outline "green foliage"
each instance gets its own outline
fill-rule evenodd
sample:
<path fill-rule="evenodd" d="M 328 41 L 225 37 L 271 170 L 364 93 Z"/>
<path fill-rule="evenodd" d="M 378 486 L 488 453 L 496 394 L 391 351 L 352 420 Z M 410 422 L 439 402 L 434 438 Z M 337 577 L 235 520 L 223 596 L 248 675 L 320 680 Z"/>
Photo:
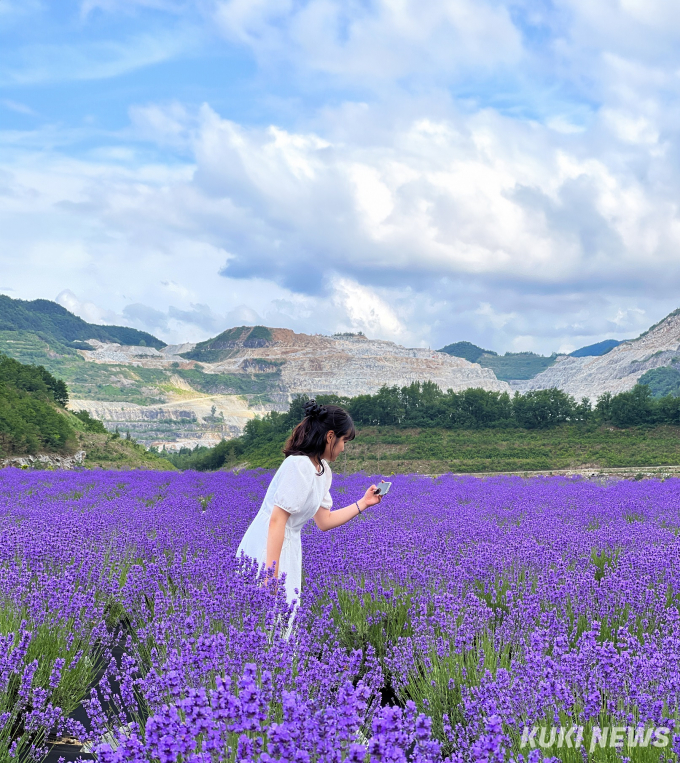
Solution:
<path fill-rule="evenodd" d="M 482 348 L 468 341 L 461 341 L 447 345 L 438 351 L 453 356 L 462 358 L 474 363 L 478 362 L 482 355 L 497 356 L 497 353 Z"/>
<path fill-rule="evenodd" d="M 528 429 L 541 429 L 551 427 L 571 420 L 574 416 L 576 406 L 572 398 L 561 390 L 553 388 L 554 389 L 530 391 L 523 395 L 516 393 L 513 399 L 512 408 L 515 420 L 519 426 Z"/>
<path fill-rule="evenodd" d="M 621 341 L 611 339 L 607 339 L 597 343 L 580 348 L 571 353 L 570 356 L 575 357 L 584 357 L 601 356 L 607 353 L 620 344 L 621 344 Z"/>
<path fill-rule="evenodd" d="M 34 454 L 43 451 L 66 451 L 75 443 L 74 432 L 65 415 L 57 411 L 55 405 L 0 383 L 0 456 Z"/>
<path fill-rule="evenodd" d="M 19 331 L 32 333 L 58 351 L 81 349 L 83 340 L 94 339 L 104 342 L 112 342 L 128 345 L 139 345 L 143 340 L 147 346 L 161 349 L 167 345 L 149 334 L 132 328 L 116 326 L 101 326 L 87 323 L 56 303 L 46 300 L 23 301 L 14 299 L 0 294 L 0 331 Z"/>
<path fill-rule="evenodd" d="M 68 394 L 65 384 L 52 376 L 41 366 L 26 366 L 13 359 L 0 355 L 0 456 L 11 455 L 33 454 L 42 451 L 66 451 L 75 443 L 75 433 L 65 413 L 59 411 L 68 402 Z"/>
<path fill-rule="evenodd" d="M 660 412 L 659 407 L 653 403 L 649 388 L 643 385 L 636 385 L 631 391 L 621 393 L 612 397 L 609 406 L 609 420 L 614 425 L 620 428 L 654 423 L 658 421 Z"/>
<path fill-rule="evenodd" d="M 84 410 L 78 411 L 73 413 L 84 425 L 85 431 L 90 432 L 104 434 L 108 433 L 102 422 L 91 417 L 88 411 Z"/>
<path fill-rule="evenodd" d="M 0 383 L 13 387 L 19 391 L 31 393 L 38 398 L 51 401 L 64 408 L 68 402 L 68 391 L 64 382 L 55 378 L 42 366 L 25 365 L 11 358 L 0 355 Z"/>
<path fill-rule="evenodd" d="M 236 348 L 244 347 L 249 348 L 258 348 L 268 346 L 272 340 L 272 330 L 263 326 L 248 327 L 243 326 L 229 329 L 213 338 L 197 344 L 192 350 L 182 355 L 187 359 L 210 363 L 228 359 Z"/>
<path fill-rule="evenodd" d="M 437 427 L 475 429 L 519 426 L 528 429 L 546 428 L 568 421 L 584 420 L 590 415 L 590 407 L 585 403 L 577 404 L 571 397 L 556 389 L 533 391 L 523 395 L 516 393 L 512 400 L 507 393 L 496 392 L 473 388 L 457 392 L 449 390 L 445 393 L 433 382 L 416 382 L 406 387 L 383 387 L 374 395 L 363 395 L 347 400 L 344 404 L 358 425 L 393 425 L 407 427 Z"/>
<path fill-rule="evenodd" d="M 653 398 L 660 398 L 669 395 L 676 397 L 680 397 L 680 372 L 675 368 L 671 366 L 651 369 L 643 374 L 638 380 L 638 384 L 647 386 Z"/>
<path fill-rule="evenodd" d="M 346 398 L 330 395 L 317 397 L 318 402 L 339 404 L 346 408 L 363 432 L 357 442 L 349 444 L 342 468 L 361 470 L 428 471 L 481 472 L 568 469 L 584 466 L 614 467 L 671 465 L 680 463 L 680 450 L 675 427 L 680 424 L 680 398 L 652 399 L 647 388 L 639 386 L 627 393 L 602 395 L 593 409 L 588 399 L 577 402 L 561 390 L 551 389 L 513 395 L 476 389 L 444 393 L 432 382 L 397 388 L 383 387 L 377 394 Z M 212 470 L 243 465 L 273 469 L 280 464 L 283 444 L 294 426 L 303 418 L 304 395 L 293 400 L 287 413 L 272 413 L 248 423 L 242 437 L 223 441 L 213 448 L 182 449 L 178 454 L 160 454 L 180 469 Z"/>
<path fill-rule="evenodd" d="M 477 361 L 483 367 L 493 370 L 497 378 L 502 381 L 531 379 L 554 364 L 558 355 L 543 356 L 530 352 L 521 352 L 495 356 L 484 355 Z"/>

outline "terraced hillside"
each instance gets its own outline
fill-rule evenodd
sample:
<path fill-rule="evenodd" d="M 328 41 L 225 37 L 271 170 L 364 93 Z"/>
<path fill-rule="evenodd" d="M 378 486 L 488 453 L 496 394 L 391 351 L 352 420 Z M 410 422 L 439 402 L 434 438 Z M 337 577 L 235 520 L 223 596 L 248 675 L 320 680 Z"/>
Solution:
<path fill-rule="evenodd" d="M 493 372 L 460 358 L 421 348 L 406 348 L 391 342 L 367 339 L 364 335 L 312 336 L 262 326 L 233 328 L 206 342 L 167 346 L 153 337 L 137 332 L 139 344 L 131 345 L 96 336 L 119 327 L 97 327 L 83 321 L 75 324 L 64 322 L 78 330 L 67 335 L 58 326 L 52 330 L 43 323 L 24 322 L 14 328 L 0 323 L 0 351 L 25 362 L 40 363 L 69 386 L 72 409 L 85 410 L 105 423 L 108 429 L 126 432 L 143 444 L 170 448 L 212 444 L 241 433 L 247 421 L 269 410 L 286 410 L 293 395 L 331 393 L 346 396 L 377 392 L 383 384 L 403 386 L 415 381 L 432 380 L 444 389 L 458 390 L 474 387 L 507 392 L 508 384 L 498 381 Z M 30 312 L 32 303 L 21 303 L 22 310 Z M 50 314 L 41 303 L 37 312 Z M 57 314 L 70 313 L 57 305 Z"/>
<path fill-rule="evenodd" d="M 512 386 L 521 391 L 544 389 L 557 387 L 579 399 L 585 396 L 593 399 L 606 392 L 614 394 L 632 389 L 638 381 L 649 381 L 649 372 L 658 369 L 680 369 L 680 310 L 676 310 L 636 339 L 622 342 L 603 355 L 594 357 L 584 357 L 564 356 L 558 357 L 554 365 L 528 381 L 514 382 Z"/>

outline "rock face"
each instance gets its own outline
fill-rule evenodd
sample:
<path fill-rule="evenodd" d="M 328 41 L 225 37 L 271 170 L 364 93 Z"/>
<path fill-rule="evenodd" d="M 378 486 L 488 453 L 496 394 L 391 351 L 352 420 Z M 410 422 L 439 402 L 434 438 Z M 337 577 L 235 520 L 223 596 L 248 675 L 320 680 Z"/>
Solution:
<path fill-rule="evenodd" d="M 680 311 L 676 311 L 636 339 L 624 342 L 602 356 L 577 358 L 566 356 L 558 358 L 554 365 L 531 380 L 511 383 L 512 387 L 520 391 L 536 390 L 556 387 L 579 399 L 586 396 L 593 401 L 604 392 L 617 393 L 630 390 L 647 370 L 670 365 L 680 358 Z"/>
<path fill-rule="evenodd" d="M 76 452 L 73 456 L 61 456 L 54 454 L 46 454 L 22 456 L 13 457 L 0 461 L 0 468 L 10 467 L 21 468 L 30 468 L 35 467 L 44 468 L 48 467 L 60 469 L 71 469 L 83 465 L 86 455 L 85 450 Z"/>
<path fill-rule="evenodd" d="M 69 408 L 75 411 L 85 410 L 93 417 L 103 422 L 110 431 L 117 429 L 122 433 L 130 432 L 134 439 L 146 445 L 152 445 L 159 448 L 177 449 L 181 447 L 213 446 L 221 441 L 241 434 L 246 423 L 257 415 L 259 408 L 249 406 L 245 397 L 234 395 L 199 395 L 192 390 L 194 396 L 166 403 L 144 406 L 127 402 L 114 402 L 74 399 L 69 402 Z"/>
<path fill-rule="evenodd" d="M 323 393 L 353 396 L 377 392 L 383 384 L 401 386 L 417 381 L 433 381 L 443 389 L 459 390 L 474 387 L 497 391 L 509 391 L 509 385 L 497 379 L 491 370 L 457 357 L 422 348 L 407 348 L 388 341 L 370 340 L 362 335 L 335 337 L 299 334 L 287 329 L 270 329 L 270 341 L 249 342 L 248 337 L 233 343 L 225 357 L 214 362 L 201 362 L 199 366 L 204 373 L 236 375 L 280 371 L 279 388 L 289 397 L 301 393 L 319 394 Z M 199 361 L 186 359 L 195 345 L 188 344 L 169 346 L 159 351 L 148 347 L 129 347 L 92 341 L 93 351 L 79 351 L 86 360 L 97 363 L 120 364 L 150 368 L 196 368 Z"/>
<path fill-rule="evenodd" d="M 401 387 L 416 381 L 433 381 L 443 389 L 453 389 L 457 391 L 471 387 L 480 387 L 487 390 L 508 391 L 508 384 L 497 380 L 493 372 L 463 359 L 426 349 L 407 348 L 388 341 L 370 340 L 362 335 L 338 337 L 300 335 L 286 329 L 272 329 L 272 339 L 267 345 L 254 348 L 244 346 L 234 347 L 230 358 L 210 364 L 213 372 L 228 373 L 240 373 L 254 361 L 281 369 L 281 385 L 289 396 L 301 393 L 314 394 L 335 394 L 349 396 L 375 393 L 384 385 Z"/>
<path fill-rule="evenodd" d="M 285 410 L 295 394 L 334 394 L 349 396 L 376 392 L 384 385 L 402 387 L 418 381 L 433 381 L 443 389 L 460 390 L 473 387 L 494 391 L 510 391 L 509 385 L 498 380 L 492 371 L 460 358 L 422 348 L 407 348 L 391 342 L 368 339 L 362 335 L 325 336 L 297 334 L 289 329 L 244 328 L 226 332 L 228 341 L 220 338 L 197 346 L 190 344 L 168 346 L 160 350 L 149 347 L 133 347 L 90 340 L 91 350 L 79 350 L 85 361 L 113 368 L 150 369 L 162 373 L 165 382 L 157 386 L 163 399 L 148 405 L 87 399 L 82 396 L 70 402 L 72 410 L 86 410 L 109 428 L 131 433 L 138 441 L 159 447 L 177 448 L 182 446 L 213 445 L 221 439 L 239 435 L 248 420 L 269 410 Z M 208 394 L 212 378 L 217 383 L 250 384 L 253 392 L 240 394 Z M 191 384 L 196 374 L 200 375 L 203 393 Z M 134 383 L 120 378 L 119 387 Z M 251 333 L 260 329 L 254 340 Z"/>

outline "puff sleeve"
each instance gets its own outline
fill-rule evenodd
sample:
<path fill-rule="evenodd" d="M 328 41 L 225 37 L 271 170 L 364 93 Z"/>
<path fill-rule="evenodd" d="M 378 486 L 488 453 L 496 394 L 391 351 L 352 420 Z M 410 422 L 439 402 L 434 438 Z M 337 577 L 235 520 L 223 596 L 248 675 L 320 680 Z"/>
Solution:
<path fill-rule="evenodd" d="M 314 471 L 306 456 L 304 457 L 289 456 L 284 461 L 279 471 L 277 484 L 273 496 L 273 506 L 278 506 L 290 514 L 296 514 L 302 510 L 309 498 L 314 476 Z"/>

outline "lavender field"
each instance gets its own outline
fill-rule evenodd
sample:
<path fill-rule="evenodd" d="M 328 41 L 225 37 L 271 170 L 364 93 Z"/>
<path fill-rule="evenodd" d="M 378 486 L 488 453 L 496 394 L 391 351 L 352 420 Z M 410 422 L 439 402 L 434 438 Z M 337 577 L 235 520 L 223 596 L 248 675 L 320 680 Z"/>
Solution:
<path fill-rule="evenodd" d="M 86 748 L 101 761 L 253 761 L 399 761 L 678 760 L 680 743 L 680 480 L 598 483 L 564 479 L 394 477 L 392 491 L 381 505 L 336 531 L 322 534 L 312 523 L 303 535 L 305 575 L 302 603 L 291 624 L 283 593 L 263 583 L 249 561 L 234 558 L 238 542 L 264 496 L 271 473 L 58 473 L 3 470 L 0 483 L 0 761 L 39 758 L 52 737 L 71 735 L 92 745 Z M 335 476 L 333 494 L 336 507 L 354 501 L 371 481 L 366 476 Z M 90 717 L 86 725 L 70 717 L 81 702 Z M 625 729 L 603 740 L 602 730 Z"/>

